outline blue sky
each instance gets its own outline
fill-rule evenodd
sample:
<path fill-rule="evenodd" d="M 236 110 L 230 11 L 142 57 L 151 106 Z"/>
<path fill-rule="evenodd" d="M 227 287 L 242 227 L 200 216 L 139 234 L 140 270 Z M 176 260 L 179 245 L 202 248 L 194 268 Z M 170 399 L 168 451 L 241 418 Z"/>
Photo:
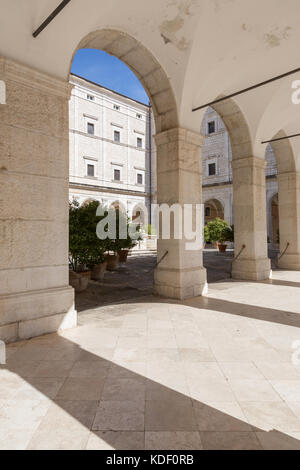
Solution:
<path fill-rule="evenodd" d="M 125 64 L 115 57 L 110 55 L 105 52 L 94 49 L 80 49 L 77 53 L 73 61 L 71 72 L 118 92 L 129 97 L 147 104 L 149 103 L 148 97 L 143 87 L 137 78 L 129 68 Z"/>

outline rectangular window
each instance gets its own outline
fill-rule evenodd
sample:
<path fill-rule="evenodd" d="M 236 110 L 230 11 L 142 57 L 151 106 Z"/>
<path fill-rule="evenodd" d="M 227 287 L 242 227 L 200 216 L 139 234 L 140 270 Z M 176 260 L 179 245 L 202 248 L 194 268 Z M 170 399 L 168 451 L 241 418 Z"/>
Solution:
<path fill-rule="evenodd" d="M 143 183 L 143 175 L 139 173 L 137 175 L 137 184 L 138 184 L 142 185 Z"/>
<path fill-rule="evenodd" d="M 87 133 L 91 135 L 94 135 L 95 133 L 95 125 L 91 123 L 87 123 Z"/>
<path fill-rule="evenodd" d="M 113 106 L 113 109 L 119 111 L 120 110 L 120 106 L 116 105 L 115 103 Z"/>
<path fill-rule="evenodd" d="M 213 176 L 216 175 L 216 163 L 210 163 L 208 166 L 208 174 L 209 176 Z"/>
<path fill-rule="evenodd" d="M 118 131 L 114 131 L 114 141 L 116 142 L 120 142 L 120 132 Z"/>
<path fill-rule="evenodd" d="M 114 180 L 116 181 L 120 181 L 121 179 L 121 171 L 118 169 L 114 169 Z"/>
<path fill-rule="evenodd" d="M 142 148 L 143 144 L 143 142 L 142 138 L 138 137 L 137 140 L 137 148 Z"/>
<path fill-rule="evenodd" d="M 88 164 L 87 167 L 87 176 L 92 177 L 96 176 L 95 175 L 95 169 L 94 165 L 90 164 Z"/>
<path fill-rule="evenodd" d="M 216 133 L 215 132 L 215 121 L 210 121 L 212 122 L 208 122 L 208 134 Z"/>
<path fill-rule="evenodd" d="M 91 101 L 94 101 L 95 99 L 95 97 L 89 94 L 87 94 L 87 99 Z"/>

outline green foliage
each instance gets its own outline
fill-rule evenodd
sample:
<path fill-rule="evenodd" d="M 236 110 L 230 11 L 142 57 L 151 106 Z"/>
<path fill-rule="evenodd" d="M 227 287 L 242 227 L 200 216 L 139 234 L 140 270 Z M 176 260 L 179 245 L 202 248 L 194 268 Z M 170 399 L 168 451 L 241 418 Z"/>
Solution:
<path fill-rule="evenodd" d="M 210 243 L 210 235 L 209 230 L 207 225 L 205 225 L 204 228 L 204 239 L 206 243 Z"/>
<path fill-rule="evenodd" d="M 108 239 L 106 242 L 107 250 L 116 253 L 121 250 L 124 249 L 130 250 L 135 246 L 137 242 L 130 237 L 130 229 L 131 225 L 127 216 L 122 211 L 116 210 L 116 239 Z M 120 238 L 120 224 L 126 226 L 127 238 L 124 239 Z"/>
<path fill-rule="evenodd" d="M 97 237 L 96 230 L 97 225 L 107 214 L 101 217 L 96 215 L 99 204 L 97 201 L 93 201 L 81 207 L 75 199 L 69 206 L 69 259 L 72 269 L 76 272 L 80 272 L 87 268 L 91 269 L 95 265 L 102 263 L 104 260 L 104 254 L 107 249 L 107 241 L 101 240 Z"/>
<path fill-rule="evenodd" d="M 219 218 L 214 219 L 216 220 L 210 221 L 207 225 L 207 236 L 210 241 L 210 242 L 214 243 L 215 242 L 223 243 L 227 241 L 233 241 L 234 239 L 234 232 L 233 230 L 227 222 Z"/>

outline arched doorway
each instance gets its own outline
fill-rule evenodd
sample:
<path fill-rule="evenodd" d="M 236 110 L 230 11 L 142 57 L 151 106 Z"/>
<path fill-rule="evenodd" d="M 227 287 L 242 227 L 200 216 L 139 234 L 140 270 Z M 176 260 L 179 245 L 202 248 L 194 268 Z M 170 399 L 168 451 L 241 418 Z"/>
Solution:
<path fill-rule="evenodd" d="M 89 34 L 79 43 L 74 53 L 70 66 L 70 71 L 74 57 L 78 50 L 86 48 L 97 49 L 104 51 L 111 55 L 116 57 L 126 64 L 135 74 L 143 86 L 148 95 L 153 109 L 156 131 L 158 133 L 170 129 L 178 127 L 179 123 L 178 118 L 177 106 L 173 90 L 166 74 L 162 67 L 148 49 L 145 48 L 138 40 L 126 33 L 120 31 L 108 29 L 104 29 Z"/>
<path fill-rule="evenodd" d="M 224 209 L 222 204 L 219 200 L 215 199 L 212 199 L 205 202 L 204 212 L 205 220 L 205 225 L 209 222 L 217 218 L 224 220 Z"/>
<path fill-rule="evenodd" d="M 123 214 L 127 214 L 125 213 L 127 212 L 125 206 L 119 201 L 114 201 L 110 206 L 110 207 L 116 209 L 114 210 L 119 211 L 123 213 Z"/>
<path fill-rule="evenodd" d="M 252 139 L 248 123 L 243 111 L 234 99 L 231 98 L 212 105 L 213 109 L 220 115 L 229 133 L 232 156 L 232 173 L 234 216 L 235 250 L 237 256 L 232 263 L 232 276 L 235 279 L 260 280 L 269 279 L 271 271 L 271 265 L 268 257 L 267 240 L 266 190 L 265 179 L 265 162 L 262 158 L 254 157 Z M 259 239 L 266 241 L 258 243 Z"/>

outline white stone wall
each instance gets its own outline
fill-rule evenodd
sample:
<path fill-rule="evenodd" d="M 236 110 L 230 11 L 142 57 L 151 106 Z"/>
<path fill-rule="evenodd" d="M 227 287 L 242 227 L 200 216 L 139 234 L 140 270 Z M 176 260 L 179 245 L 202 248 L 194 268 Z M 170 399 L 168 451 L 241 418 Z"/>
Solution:
<path fill-rule="evenodd" d="M 70 116 L 70 200 L 74 197 L 81 203 L 89 199 L 96 199 L 108 206 L 117 201 L 131 217 L 136 207 L 144 206 L 149 207 L 151 192 L 156 193 L 156 183 L 155 144 L 152 136 L 155 132 L 154 120 L 150 107 L 83 79 L 72 75 L 70 80 L 73 87 L 69 108 Z M 87 129 L 88 123 L 94 124 L 94 135 L 88 134 Z M 94 165 L 94 176 L 88 176 L 87 165 Z M 114 181 L 114 169 L 120 170 L 120 181 Z M 114 131 L 120 132 L 120 142 L 114 142 Z M 136 179 L 138 174 L 142 175 L 143 181 L 141 185 Z M 142 139 L 142 147 L 138 149 L 137 138 Z M 152 151 L 152 160 L 149 159 Z"/>

